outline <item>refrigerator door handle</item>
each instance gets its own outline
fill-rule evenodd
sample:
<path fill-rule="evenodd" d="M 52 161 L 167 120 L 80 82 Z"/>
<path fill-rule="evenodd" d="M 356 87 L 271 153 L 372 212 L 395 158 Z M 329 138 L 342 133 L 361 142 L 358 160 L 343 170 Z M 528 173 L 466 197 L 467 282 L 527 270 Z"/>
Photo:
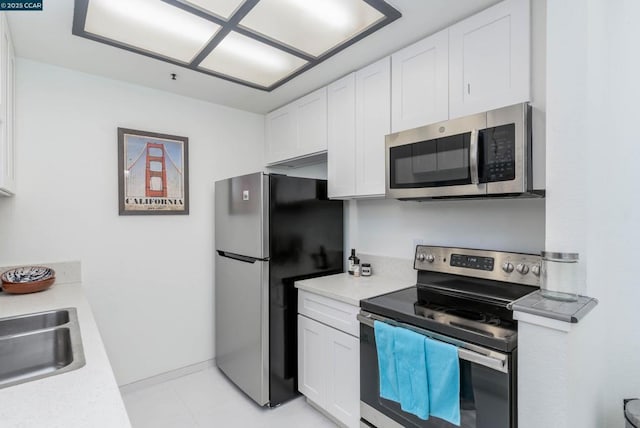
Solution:
<path fill-rule="evenodd" d="M 257 261 L 268 261 L 268 257 L 263 259 L 240 255 L 219 250 L 217 251 L 220 256 L 243 262 L 248 263 L 254 263 Z"/>

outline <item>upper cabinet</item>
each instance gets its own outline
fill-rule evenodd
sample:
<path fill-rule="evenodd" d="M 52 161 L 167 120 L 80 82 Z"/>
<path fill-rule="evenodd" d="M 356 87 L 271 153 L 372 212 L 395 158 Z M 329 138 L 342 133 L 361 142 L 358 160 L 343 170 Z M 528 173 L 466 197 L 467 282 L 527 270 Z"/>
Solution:
<path fill-rule="evenodd" d="M 453 118 L 493 109 L 530 100 L 530 9 L 529 0 L 506 0 L 454 25 L 449 28 L 449 66 L 450 70 L 449 93 L 449 117 Z"/>
<path fill-rule="evenodd" d="M 3 12 L 0 16 L 0 33 L 2 39 L 0 53 L 0 195 L 9 196 L 15 194 L 15 150 L 14 127 L 15 116 L 14 111 L 15 85 L 14 81 L 15 75 L 15 57 L 13 45 L 5 14 Z"/>
<path fill-rule="evenodd" d="M 390 133 L 390 57 L 381 60 L 343 78 L 329 86 L 328 101 L 328 132 L 329 138 L 328 149 L 328 193 L 330 198 L 344 198 L 384 196 L 385 188 L 385 159 L 384 154 L 385 136 Z"/>
<path fill-rule="evenodd" d="M 287 164 L 295 166 L 326 152 L 329 197 L 342 199 L 385 196 L 385 135 L 531 100 L 530 89 L 530 0 L 506 0 L 376 62 L 267 115 L 266 126 L 267 164 Z"/>
<path fill-rule="evenodd" d="M 352 73 L 328 86 L 328 147 L 327 158 L 328 192 L 329 198 L 342 198 L 354 196 L 356 192 L 355 158 L 356 152 L 355 140 L 356 130 L 355 103 L 355 73 Z"/>
<path fill-rule="evenodd" d="M 390 133 L 390 103 L 391 99 L 390 76 L 390 57 L 386 57 L 356 72 L 356 151 L 355 155 L 356 187 L 356 195 L 369 197 L 384 196 L 385 192 L 385 136 Z"/>
<path fill-rule="evenodd" d="M 289 104 L 270 113 L 266 117 L 266 121 L 265 125 L 266 131 L 266 161 L 268 164 L 295 156 L 297 149 L 297 134 L 295 112 L 294 104 Z"/>
<path fill-rule="evenodd" d="M 267 164 L 295 163 L 309 156 L 327 152 L 327 88 L 324 87 L 270 113 L 266 117 L 266 158 Z"/>
<path fill-rule="evenodd" d="M 449 35 L 448 30 L 443 30 L 397 52 L 391 56 L 392 96 L 392 103 L 391 132 L 397 132 L 448 119 L 449 111 Z"/>
<path fill-rule="evenodd" d="M 325 87 L 303 97 L 295 102 L 296 113 L 297 117 L 298 145 L 299 155 L 311 154 L 327 150 L 327 88 Z"/>

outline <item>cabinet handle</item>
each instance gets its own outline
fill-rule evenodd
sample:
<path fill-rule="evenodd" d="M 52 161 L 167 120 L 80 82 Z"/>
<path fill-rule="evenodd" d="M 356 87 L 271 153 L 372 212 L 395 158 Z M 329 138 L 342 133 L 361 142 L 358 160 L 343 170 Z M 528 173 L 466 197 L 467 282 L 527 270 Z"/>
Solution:
<path fill-rule="evenodd" d="M 468 83 L 467 85 L 467 89 L 469 96 L 470 94 L 470 83 Z"/>

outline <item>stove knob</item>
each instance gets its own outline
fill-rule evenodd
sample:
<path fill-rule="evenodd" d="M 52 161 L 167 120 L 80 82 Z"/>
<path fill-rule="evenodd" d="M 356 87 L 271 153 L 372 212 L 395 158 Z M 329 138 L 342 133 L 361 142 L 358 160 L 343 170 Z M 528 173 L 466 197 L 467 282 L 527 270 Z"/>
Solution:
<path fill-rule="evenodd" d="M 426 255 L 426 261 L 430 263 L 433 263 L 435 261 L 435 257 L 431 254 L 427 254 L 429 255 Z"/>
<path fill-rule="evenodd" d="M 502 266 L 502 270 L 507 273 L 509 273 L 513 272 L 514 268 L 514 266 L 513 264 L 509 262 L 505 262 Z"/>
<path fill-rule="evenodd" d="M 529 271 L 529 267 L 526 265 L 521 263 L 516 266 L 516 271 L 519 273 L 523 275 L 527 274 Z"/>
<path fill-rule="evenodd" d="M 416 257 L 417 261 L 422 262 L 424 262 L 426 258 L 425 256 L 426 255 L 422 253 L 418 253 Z"/>
<path fill-rule="evenodd" d="M 536 264 L 531 267 L 531 272 L 536 276 L 540 276 L 540 265 L 538 264 Z"/>

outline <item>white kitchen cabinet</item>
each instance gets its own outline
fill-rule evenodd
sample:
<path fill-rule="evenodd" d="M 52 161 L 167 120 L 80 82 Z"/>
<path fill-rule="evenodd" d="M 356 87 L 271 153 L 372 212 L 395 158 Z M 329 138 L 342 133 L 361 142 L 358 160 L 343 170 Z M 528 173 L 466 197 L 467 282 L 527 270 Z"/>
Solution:
<path fill-rule="evenodd" d="M 328 191 L 329 197 L 341 199 L 365 197 L 384 197 L 385 189 L 385 136 L 390 133 L 390 104 L 391 100 L 390 75 L 390 57 L 386 57 L 329 85 L 328 100 Z"/>
<path fill-rule="evenodd" d="M 324 410 L 347 427 L 358 427 L 360 416 L 359 408 L 360 396 L 359 357 L 359 327 L 356 317 L 358 307 L 303 291 L 299 291 L 298 304 L 299 309 L 298 322 L 298 387 L 300 392 L 306 396 L 308 400 Z"/>
<path fill-rule="evenodd" d="M 295 102 L 297 117 L 298 141 L 298 156 L 301 156 L 327 150 L 327 88 L 323 87 L 301 98 Z"/>
<path fill-rule="evenodd" d="M 325 385 L 327 370 L 325 359 L 326 355 L 326 347 L 329 335 L 329 327 L 312 320 L 302 315 L 298 315 L 298 388 L 301 393 L 305 395 L 308 399 L 321 406 L 326 408 L 326 387 Z"/>
<path fill-rule="evenodd" d="M 449 114 L 449 30 L 445 29 L 395 53 L 391 57 L 391 131 L 396 132 L 446 120 Z"/>
<path fill-rule="evenodd" d="M 449 96 L 449 117 L 453 118 L 493 109 L 530 100 L 530 11 L 529 0 L 506 0 L 449 27 L 449 65 L 450 69 Z"/>
<path fill-rule="evenodd" d="M 267 164 L 275 165 L 295 159 L 301 159 L 327 150 L 327 88 L 323 87 L 266 115 L 266 158 Z"/>
<path fill-rule="evenodd" d="M 359 370 L 360 364 L 359 339 L 335 329 L 331 329 L 328 338 L 328 351 L 326 363 L 329 370 L 327 386 L 327 411 L 349 427 L 359 427 L 360 413 L 359 409 L 360 399 L 360 379 Z"/>
<path fill-rule="evenodd" d="M 386 57 L 356 72 L 356 152 L 355 156 L 356 184 L 357 196 L 365 197 L 385 196 L 385 136 L 390 133 L 390 105 L 391 101 L 390 62 L 390 57 Z"/>
<path fill-rule="evenodd" d="M 282 107 L 270 113 L 266 117 L 266 160 L 268 164 L 295 157 L 297 150 L 297 137 L 296 112 L 293 103 Z"/>
<path fill-rule="evenodd" d="M 15 150 L 14 127 L 15 116 L 14 112 L 15 94 L 15 55 L 10 32 L 5 14 L 3 12 L 0 17 L 0 32 L 2 39 L 0 53 L 0 195 L 9 196 L 15 194 Z"/>
<path fill-rule="evenodd" d="M 352 73 L 328 86 L 328 150 L 327 154 L 328 182 L 328 194 L 330 198 L 344 198 L 356 195 L 356 183 L 355 160 L 356 151 L 355 142 L 356 125 L 355 118 L 355 73 Z"/>

